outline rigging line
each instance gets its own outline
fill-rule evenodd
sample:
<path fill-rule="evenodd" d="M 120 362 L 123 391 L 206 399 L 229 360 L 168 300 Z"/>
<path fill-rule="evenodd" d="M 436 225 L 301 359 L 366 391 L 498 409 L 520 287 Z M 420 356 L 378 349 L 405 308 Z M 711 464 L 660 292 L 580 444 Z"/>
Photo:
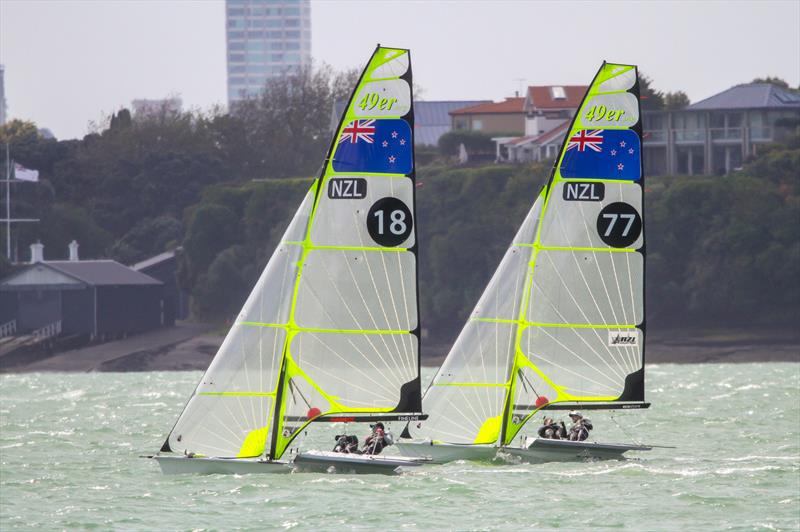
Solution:
<path fill-rule="evenodd" d="M 570 330 L 594 353 L 596 357 L 600 359 L 618 378 L 623 378 L 623 376 L 617 372 L 615 368 L 608 363 L 604 358 L 599 356 L 599 355 L 582 335 L 578 334 L 576 330 L 571 328 Z M 611 378 L 598 368 L 588 362 L 575 353 L 572 353 L 588 366 L 608 380 L 614 382 L 618 379 Z M 543 332 L 555 340 L 555 336 L 551 335 L 547 330 L 547 328 L 538 328 Z M 558 311 L 559 310 L 554 309 L 559 318 L 564 319 Z M 546 295 L 542 294 L 546 299 L 552 306 L 552 302 Z M 556 340 L 556 341 L 566 349 L 568 348 Z"/>
<path fill-rule="evenodd" d="M 643 444 L 626 430 L 621 424 L 617 422 L 617 421 L 612 410 L 610 413 L 610 419 L 632 442 L 638 446 L 642 446 Z"/>
<path fill-rule="evenodd" d="M 629 285 L 631 297 L 631 305 L 632 305 L 634 320 L 636 317 L 636 308 L 634 300 L 634 295 L 632 281 L 632 276 L 630 262 L 629 258 L 626 255 L 626 262 L 629 274 L 628 273 L 629 281 Z M 635 348 L 631 345 L 631 355 L 636 359 L 641 360 L 640 349 L 638 345 Z M 634 368 L 637 369 L 642 366 L 640 361 L 640 363 L 634 364 Z M 642 336 L 644 333 L 642 330 Z"/>
<path fill-rule="evenodd" d="M 331 347 L 314 333 L 310 333 L 322 346 L 333 354 L 338 358 L 364 376 L 364 377 L 383 389 L 387 392 L 387 397 L 392 395 L 395 391 L 379 381 L 375 380 L 361 368 L 354 365 Z M 348 342 L 354 350 L 374 368 L 380 375 L 382 371 L 359 349 L 348 337 Z M 310 365 L 309 361 L 304 361 L 304 365 Z M 333 376 L 334 374 L 325 371 L 326 374 Z"/>
<path fill-rule="evenodd" d="M 445 402 L 465 420 L 471 424 L 471 418 L 458 407 L 448 395 L 450 393 L 450 389 L 445 388 L 442 392 L 441 396 Z M 473 414 L 475 419 L 488 419 L 481 416 L 475 408 L 470 399 L 461 388 L 457 388 L 456 393 L 461 395 L 461 403 L 466 405 Z M 455 423 L 455 419 L 451 422 L 456 426 L 467 431 L 467 427 L 461 426 Z M 478 424 L 472 425 L 476 430 L 480 428 Z M 443 419 L 450 421 L 447 417 Z"/>
<path fill-rule="evenodd" d="M 345 263 L 359 297 L 360 297 L 369 318 L 372 322 L 375 329 L 380 329 L 371 310 L 367 304 L 358 282 L 347 258 L 345 254 Z M 377 346 L 373 344 L 369 335 L 365 335 L 368 341 L 382 362 L 395 379 L 395 381 L 400 387 L 403 384 L 402 377 L 395 372 L 393 367 L 387 363 Z M 388 343 L 384 335 L 380 336 L 388 355 L 390 351 Z M 354 317 L 354 321 L 360 325 L 360 324 Z M 323 262 L 323 267 L 327 268 Z M 373 286 L 375 286 L 374 279 L 373 280 Z M 344 251 L 341 252 L 344 256 Z M 371 270 L 370 277 L 372 277 Z"/>
<path fill-rule="evenodd" d="M 416 349 L 414 349 L 412 341 L 409 349 L 404 351 L 404 358 L 407 354 L 410 362 L 409 369 L 409 376 L 412 380 L 415 376 L 420 376 L 419 361 L 418 353 L 420 348 L 418 344 Z M 406 322 L 410 327 L 411 321 L 406 294 L 405 278 L 403 274 L 401 255 L 397 255 L 397 268 L 400 273 L 399 278 L 404 311 L 405 312 Z M 416 281 L 418 265 L 416 255 L 412 253 L 413 257 L 414 265 L 413 271 L 414 275 L 414 282 L 413 286 L 416 287 Z M 414 298 L 416 314 L 416 327 L 421 327 L 419 320 L 419 310 L 416 306 L 417 297 Z M 390 179 L 390 192 L 394 197 L 395 191 L 395 181 Z M 400 320 L 397 307 L 392 294 L 392 301 L 395 306 L 395 313 L 399 324 Z M 414 198 L 413 188 L 414 184 L 410 182 L 411 189 L 412 203 Z M 417 245 L 416 238 L 416 230 L 414 225 L 414 244 Z M 416 219 L 412 219 L 411 223 L 416 224 Z"/>
<path fill-rule="evenodd" d="M 621 290 L 621 286 L 615 262 L 612 257 L 609 257 L 614 275 L 622 313 L 625 323 L 630 323 L 635 322 L 635 313 L 632 320 L 630 322 L 627 317 L 626 305 Z M 620 350 L 620 355 L 624 355 L 626 358 L 626 362 L 630 362 L 630 358 L 632 354 L 628 346 L 624 346 L 624 348 Z M 623 198 L 622 184 L 619 184 L 619 197 Z M 630 279 L 631 273 L 629 266 L 628 268 L 628 276 L 630 285 L 632 289 L 632 279 Z M 636 369 L 635 360 L 631 367 L 631 372 Z M 628 258 L 626 255 L 626 262 Z"/>
<path fill-rule="evenodd" d="M 331 285 L 335 290 L 340 301 L 342 303 L 355 324 L 359 326 L 359 321 L 355 316 L 347 301 L 342 294 L 336 281 L 327 266 L 324 260 L 321 263 Z M 381 355 L 377 347 L 373 342 L 370 334 L 362 334 L 358 335 L 364 338 L 378 355 L 384 365 L 386 365 L 386 362 Z M 336 322 L 325 307 L 321 299 L 314 292 L 314 296 L 320 304 L 320 307 L 332 323 L 336 325 Z M 387 377 L 390 373 L 395 380 L 395 384 L 403 384 L 399 382 L 398 375 L 393 372 L 391 368 L 387 366 Z M 365 356 L 361 353 L 370 363 L 376 370 L 380 371 L 372 362 L 370 358 Z M 388 345 L 383 338 L 384 345 L 388 351 Z M 352 272 L 350 270 L 351 278 L 356 282 Z M 349 338 L 349 333 L 344 335 Z M 349 263 L 347 265 L 349 270 Z"/>
<path fill-rule="evenodd" d="M 483 340 L 482 342 L 480 327 L 475 327 L 476 332 L 478 349 L 478 353 L 480 357 L 483 376 L 484 378 L 482 382 L 488 382 L 488 376 L 486 370 L 486 366 L 484 358 Z M 486 415 L 486 410 L 482 401 L 482 397 L 478 396 L 477 401 L 479 407 L 483 415 Z"/>
<path fill-rule="evenodd" d="M 344 336 L 354 349 L 368 362 L 379 372 L 382 371 L 377 368 L 369 357 L 368 357 L 356 347 L 352 340 L 350 332 L 345 334 L 341 334 L 339 335 Z M 333 321 L 331 316 L 325 308 L 321 301 L 313 290 L 309 290 L 309 293 L 319 302 L 319 306 L 331 321 Z M 315 335 L 319 333 L 318 331 L 304 331 L 313 336 L 327 347 L 327 345 L 323 342 Z M 361 335 L 361 337 L 367 340 L 371 344 L 369 337 L 371 335 Z M 344 300 L 342 301 L 349 313 L 349 308 Z M 332 331 L 325 334 L 339 334 Z M 338 293 L 338 288 L 334 287 L 337 291 Z"/>
<path fill-rule="evenodd" d="M 383 268 L 386 281 L 386 286 L 388 290 L 393 308 L 395 313 L 397 329 L 401 329 L 399 316 L 394 296 L 392 284 L 389 278 L 389 274 L 384 254 L 379 254 Z M 406 345 L 401 341 L 399 346 L 397 338 L 392 337 L 392 341 L 398 354 L 402 354 L 403 358 L 402 362 L 405 366 Z M 366 251 L 362 251 L 362 255 L 367 266 L 376 295 L 381 293 L 378 289 L 377 285 L 372 273 L 370 262 L 367 258 Z M 384 309 L 382 298 L 378 297 L 379 302 L 387 324 L 389 324 L 389 318 L 385 308 Z M 398 254 L 398 276 L 402 279 L 403 275 L 402 264 Z M 364 244 L 362 233 L 360 229 L 357 232 L 360 244 Z M 355 212 L 353 212 L 354 221 L 356 226 L 359 226 L 359 222 Z M 390 192 L 393 196 L 393 185 L 390 181 Z M 411 379 L 406 378 L 403 382 L 406 382 Z M 405 349 L 401 353 L 401 346 Z M 371 196 L 370 200 L 374 199 Z"/>
<path fill-rule="evenodd" d="M 622 371 L 629 374 L 628 361 L 622 352 L 617 352 L 619 359 L 611 350 L 598 331 L 595 328 L 594 333 L 598 340 L 598 343 L 601 345 Z M 604 277 L 601 272 L 597 253 L 592 251 L 592 256 L 607 298 L 612 314 L 615 323 L 620 323 L 616 315 L 616 312 L 606 285 Z M 592 237 L 581 205 L 581 208 L 582 219 L 587 238 L 591 243 Z M 598 313 L 602 320 L 605 327 L 609 325 L 598 305 Z M 609 254 L 608 256 L 613 264 L 614 255 Z M 587 284 L 587 288 L 595 299 L 593 294 Z"/>
<path fill-rule="evenodd" d="M 292 394 L 292 398 L 295 404 L 298 403 L 293 392 L 297 391 L 298 394 L 309 409 L 311 408 L 311 404 L 308 401 L 298 385 L 294 384 L 294 379 L 292 378 L 288 380 L 289 390 Z"/>
<path fill-rule="evenodd" d="M 238 434 L 231 429 L 228 425 L 215 414 L 213 410 L 209 410 L 208 415 L 222 428 L 233 436 L 232 440 L 225 437 L 220 434 L 213 431 L 207 427 L 204 427 L 205 431 L 210 433 L 214 436 L 227 443 L 231 443 L 234 446 L 241 446 L 242 440 L 242 434 Z M 242 433 L 248 433 L 249 431 L 240 424 L 239 421 L 223 401 L 223 405 L 230 415 L 232 420 L 236 423 L 238 429 L 240 429 Z"/>
<path fill-rule="evenodd" d="M 374 294 L 377 295 L 382 293 L 382 291 L 378 289 L 374 274 L 373 273 L 370 261 L 367 257 L 366 251 L 362 251 L 362 255 L 368 271 L 370 281 L 374 290 Z M 379 329 L 376 321 L 370 309 L 368 308 L 366 300 L 361 292 L 360 288 L 357 288 L 363 304 L 374 324 L 376 329 Z M 383 315 L 384 321 L 388 326 L 390 322 L 389 317 L 381 297 L 376 297 L 379 304 L 380 310 Z M 392 340 L 395 345 L 396 352 L 400 354 L 398 344 L 397 346 L 396 338 L 392 337 Z M 390 352 L 388 342 L 384 337 L 384 341 L 387 351 Z M 388 284 L 386 288 L 391 292 L 391 284 Z M 349 270 L 349 262 L 347 262 Z"/>
<path fill-rule="evenodd" d="M 544 255 L 550 263 L 554 271 L 565 288 L 567 293 L 575 304 L 576 307 L 586 322 L 591 324 L 591 322 L 581 308 L 568 286 L 565 282 L 553 260 L 546 252 Z M 603 357 L 584 339 L 583 341 L 596 357 L 603 361 L 608 368 L 619 377 L 625 379 L 622 375 L 618 373 L 616 368 L 612 367 L 607 360 Z M 541 294 L 548 300 L 553 310 L 564 323 L 569 323 L 559 311 L 556 307 L 554 303 L 544 291 L 540 290 Z M 570 328 L 574 334 L 580 338 L 582 337 L 575 328 Z M 608 378 L 608 376 L 604 374 L 604 377 Z M 608 379 L 612 381 L 615 379 Z"/>
<path fill-rule="evenodd" d="M 370 395 L 386 401 L 391 402 L 392 400 L 390 397 L 376 393 L 376 390 L 372 388 L 365 388 L 355 383 L 351 380 L 347 380 L 335 374 L 325 370 L 324 368 L 317 366 L 310 362 L 306 361 L 305 365 L 321 374 L 326 375 L 331 378 L 345 384 L 349 387 L 358 389 L 363 391 Z M 378 383 L 368 377 L 370 381 Z"/>
<path fill-rule="evenodd" d="M 528 384 L 533 391 L 537 398 L 540 397 L 534 386 L 532 381 L 530 379 L 522 370 L 522 368 L 518 369 L 521 379 L 522 377 L 523 385 L 527 381 Z"/>
<path fill-rule="evenodd" d="M 475 409 L 468 396 L 464 393 L 462 389 L 456 388 L 457 394 L 461 394 L 460 404 L 465 404 L 471 410 L 475 417 L 471 418 L 465 414 L 454 401 L 446 396 L 444 396 L 445 400 L 452 409 L 459 414 L 460 418 L 466 422 L 469 426 L 457 424 L 454 417 L 452 420 L 452 424 L 457 427 L 464 430 L 465 432 L 473 430 L 476 432 L 480 430 L 480 423 L 475 420 L 488 419 L 481 416 Z M 443 419 L 450 421 L 447 417 Z"/>
<path fill-rule="evenodd" d="M 250 380 L 248 368 L 247 359 L 244 342 L 241 342 L 241 365 L 244 373 L 246 388 L 250 390 L 253 389 L 251 385 Z M 251 401 L 250 403 L 250 408 L 252 419 L 257 419 L 255 409 Z M 243 411 L 242 413 L 246 415 Z"/>
<path fill-rule="evenodd" d="M 386 282 L 386 286 L 390 297 L 392 307 L 396 320 L 396 328 L 401 329 L 399 314 L 394 295 L 393 285 L 389 277 L 389 272 L 387 267 L 385 255 L 379 254 Z M 392 338 L 397 353 L 402 356 L 401 362 L 405 367 L 407 351 L 405 344 L 398 345 L 397 338 Z M 403 273 L 402 264 L 399 260 L 398 276 L 402 279 Z M 389 320 L 388 315 L 383 307 L 382 298 L 379 297 L 387 324 Z M 390 184 L 390 194 L 394 197 L 394 187 Z M 378 289 L 373 278 L 373 285 L 378 295 Z M 366 251 L 363 256 L 369 267 L 369 261 L 366 261 Z M 362 235 L 359 231 L 359 239 L 362 240 Z M 407 326 L 411 325 L 407 321 Z M 400 347 L 405 348 L 401 351 Z M 370 275 L 372 276 L 371 268 Z"/>
<path fill-rule="evenodd" d="M 549 364 L 581 378 L 608 389 L 616 392 L 616 390 L 610 386 L 599 382 L 593 379 L 586 377 L 582 374 L 559 365 L 532 351 L 528 356 L 540 359 Z M 544 329 L 541 330 L 565 350 L 572 354 L 577 358 L 606 378 L 609 378 L 600 372 L 590 364 L 589 364 L 576 353 L 567 347 Z M 610 378 L 609 380 L 613 382 Z"/>
<path fill-rule="evenodd" d="M 615 356 L 607 344 L 607 339 L 605 342 L 596 329 L 594 332 L 599 342 L 609 354 L 617 365 L 625 372 L 629 374 L 629 361 L 622 352 L 618 352 L 622 364 Z M 616 315 L 616 312 L 612 303 L 610 294 L 600 267 L 597 254 L 593 251 L 593 257 L 596 269 L 608 301 L 614 322 L 618 324 L 620 322 Z M 588 240 L 591 242 L 591 234 L 585 216 L 581 216 Z M 601 311 L 599 314 L 603 320 L 603 325 L 608 325 Z M 615 255 L 608 253 L 609 260 L 613 262 Z"/>

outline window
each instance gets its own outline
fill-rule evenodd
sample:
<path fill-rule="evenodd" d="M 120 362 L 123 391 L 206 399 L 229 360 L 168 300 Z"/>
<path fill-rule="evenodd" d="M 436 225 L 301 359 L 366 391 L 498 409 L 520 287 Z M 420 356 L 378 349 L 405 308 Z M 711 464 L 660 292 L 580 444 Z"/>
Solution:
<path fill-rule="evenodd" d="M 273 28 L 277 27 L 281 27 L 281 20 L 279 19 L 268 19 L 270 20 L 266 20 L 266 27 Z"/>
<path fill-rule="evenodd" d="M 243 39 L 245 35 L 245 32 L 241 31 L 229 31 L 228 34 L 228 38 L 231 39 Z"/>
<path fill-rule="evenodd" d="M 283 43 L 281 42 L 271 42 L 269 47 L 270 47 L 271 50 L 282 50 L 283 48 Z"/>
<path fill-rule="evenodd" d="M 244 62 L 245 60 L 245 55 L 240 53 L 232 53 L 230 54 L 229 55 L 229 61 L 234 63 L 239 62 Z"/>
<path fill-rule="evenodd" d="M 264 37 L 264 32 L 262 31 L 252 31 L 252 30 L 247 33 L 248 38 L 253 39 L 260 39 Z"/>
<path fill-rule="evenodd" d="M 300 20 L 298 19 L 288 19 L 284 21 L 284 26 L 287 27 L 300 27 Z"/>
<path fill-rule="evenodd" d="M 566 96 L 565 89 L 561 86 L 553 86 L 550 88 L 551 92 L 551 97 L 556 100 L 565 100 Z"/>
<path fill-rule="evenodd" d="M 472 129 L 475 130 L 481 130 L 483 129 L 483 125 L 482 120 L 476 119 L 473 120 L 473 125 Z"/>
<path fill-rule="evenodd" d="M 229 43 L 229 50 L 234 51 L 241 51 L 245 49 L 245 43 L 241 42 L 233 42 Z"/>
<path fill-rule="evenodd" d="M 285 48 L 287 50 L 299 50 L 300 48 L 300 43 L 298 42 L 287 42 Z"/>
<path fill-rule="evenodd" d="M 284 33 L 286 38 L 289 39 L 299 39 L 300 37 L 300 31 L 287 31 L 285 32 Z"/>

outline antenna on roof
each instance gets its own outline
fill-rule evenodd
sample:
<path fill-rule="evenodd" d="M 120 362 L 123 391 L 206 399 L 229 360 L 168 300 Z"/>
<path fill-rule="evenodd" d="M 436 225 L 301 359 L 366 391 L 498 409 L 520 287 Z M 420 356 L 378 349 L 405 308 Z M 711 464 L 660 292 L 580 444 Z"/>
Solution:
<path fill-rule="evenodd" d="M 516 97 L 519 97 L 519 95 L 524 93 L 523 88 L 523 84 L 527 81 L 526 78 L 514 78 L 513 81 L 517 82 L 518 86 L 518 89 L 515 94 Z"/>

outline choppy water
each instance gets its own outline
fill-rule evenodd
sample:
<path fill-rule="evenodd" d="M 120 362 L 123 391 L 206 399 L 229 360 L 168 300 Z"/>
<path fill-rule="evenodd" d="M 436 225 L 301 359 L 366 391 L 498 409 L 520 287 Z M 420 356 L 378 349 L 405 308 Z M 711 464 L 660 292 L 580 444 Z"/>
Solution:
<path fill-rule="evenodd" d="M 0 529 L 214 530 L 291 528 L 470 529 L 580 529 L 603 527 L 643 530 L 798 530 L 800 526 L 800 364 L 746 364 L 738 365 L 665 365 L 648 367 L 650 410 L 614 414 L 628 432 L 648 442 L 679 447 L 652 451 L 628 461 L 532 465 L 455 463 L 426 467 L 397 477 L 306 474 L 231 476 L 162 476 L 156 463 L 136 456 L 157 450 L 201 374 L 195 373 L 62 374 L 4 375 L 0 379 Z M 606 414 L 593 413 L 597 439 L 610 441 L 627 439 Z M 301 442 L 304 448 L 329 448 L 339 427 L 325 425 Z"/>

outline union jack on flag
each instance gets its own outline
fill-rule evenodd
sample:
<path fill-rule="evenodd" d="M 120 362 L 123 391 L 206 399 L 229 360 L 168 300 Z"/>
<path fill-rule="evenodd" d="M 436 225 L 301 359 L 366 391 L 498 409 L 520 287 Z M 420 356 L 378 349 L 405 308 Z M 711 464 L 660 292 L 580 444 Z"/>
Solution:
<path fill-rule="evenodd" d="M 355 120 L 349 123 L 343 130 L 338 143 L 348 141 L 351 143 L 358 143 L 359 139 L 371 145 L 374 141 L 375 127 L 375 119 L 371 119 L 367 120 Z"/>
<path fill-rule="evenodd" d="M 588 130 L 581 130 L 569 139 L 567 150 L 577 147 L 579 152 L 584 152 L 586 148 L 588 148 L 596 152 L 602 152 L 603 135 L 602 130 L 586 131 Z"/>

